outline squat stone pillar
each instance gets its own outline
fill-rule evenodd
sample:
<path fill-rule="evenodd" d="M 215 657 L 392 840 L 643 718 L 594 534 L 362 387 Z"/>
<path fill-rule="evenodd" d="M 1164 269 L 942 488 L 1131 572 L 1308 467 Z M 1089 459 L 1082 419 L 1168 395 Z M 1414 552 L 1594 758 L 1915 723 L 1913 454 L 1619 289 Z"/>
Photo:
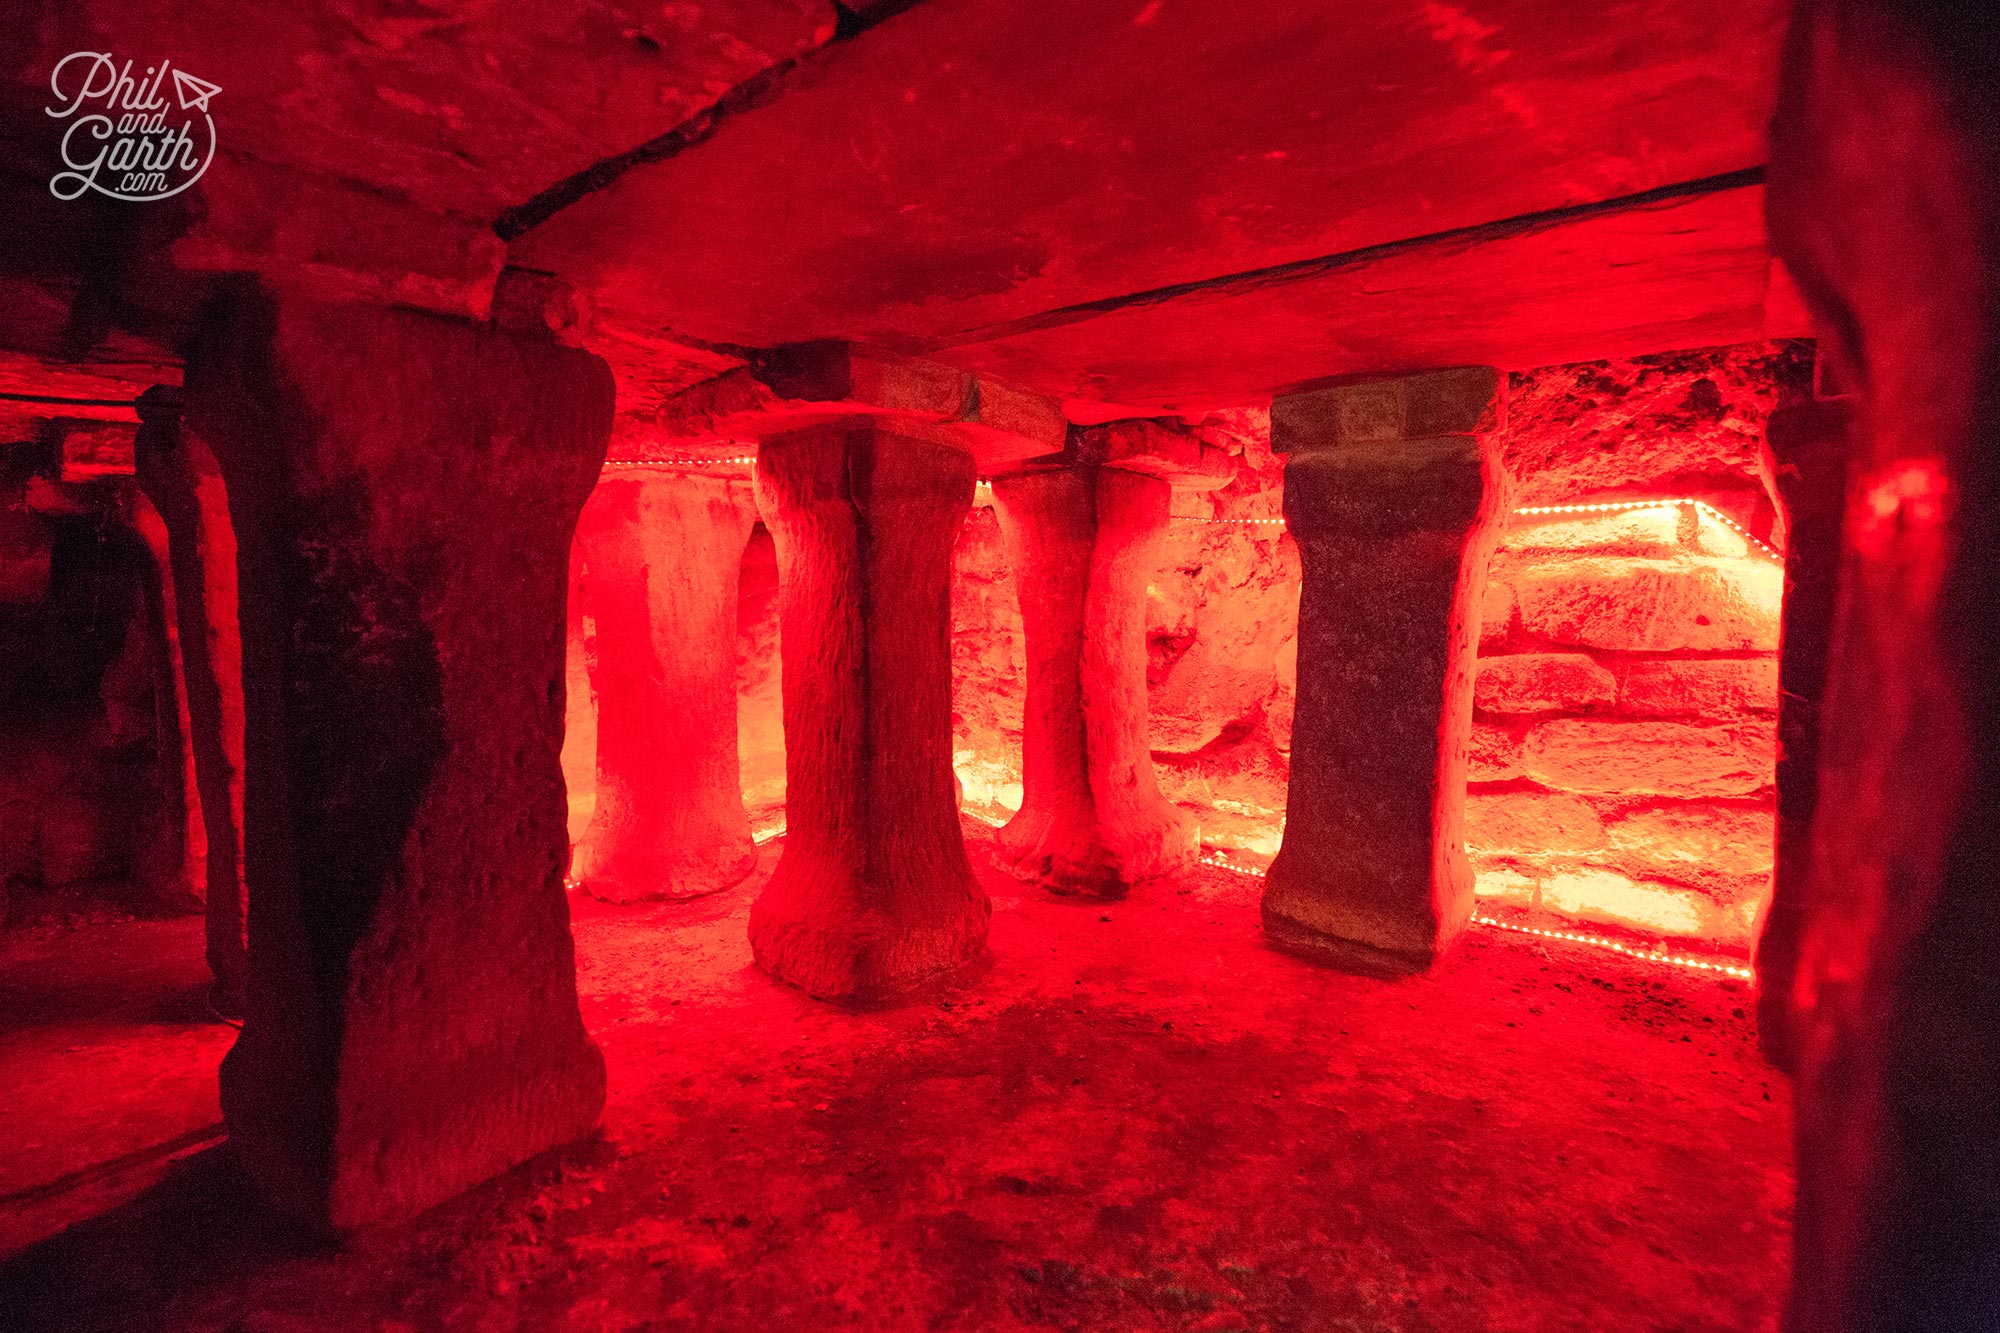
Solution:
<path fill-rule="evenodd" d="M 139 398 L 140 427 L 135 448 L 135 476 L 166 527 L 178 647 L 203 840 L 207 961 L 216 980 L 218 1008 L 241 1014 L 247 981 L 247 903 L 242 862 L 244 803 L 244 705 L 237 597 L 237 547 L 222 473 L 214 454 L 199 437 L 182 429 L 180 397 L 176 390 L 156 387 Z"/>
<path fill-rule="evenodd" d="M 1123 895 L 1131 886 L 1186 868 L 1199 857 L 1199 828 L 1193 817 L 1165 800 L 1155 780 L 1149 744 L 1145 598 L 1171 512 L 1172 484 L 1162 477 L 1087 463 L 1005 475 L 993 481 L 997 511 L 1017 568 L 1027 656 L 1022 808 L 997 834 L 1002 861 L 1013 873 L 1061 894 Z"/>
<path fill-rule="evenodd" d="M 892 992 L 959 966 L 983 954 L 991 909 L 966 856 L 954 796 L 950 705 L 949 596 L 952 544 L 971 503 L 975 474 L 970 454 L 865 423 L 836 422 L 766 440 L 757 463 L 759 503 L 775 541 L 780 571 L 780 632 L 787 775 L 787 835 L 780 861 L 752 910 L 749 933 L 757 962 L 773 975 L 823 998 L 863 998 Z"/>
<path fill-rule="evenodd" d="M 209 318 L 188 359 L 187 427 L 220 461 L 237 539 L 245 712 L 244 867 L 250 894 L 250 976 L 245 1028 L 222 1066 L 222 1102 L 233 1145 L 253 1182 L 280 1211 L 332 1230 L 405 1218 L 478 1181 L 592 1129 L 603 1103 L 604 1063 L 580 1022 L 562 877 L 567 854 L 561 774 L 566 560 L 576 520 L 604 456 L 613 407 L 613 377 L 599 359 L 548 341 L 412 312 L 280 303 L 240 288 Z"/>
<path fill-rule="evenodd" d="M 1297 697 L 1286 827 L 1281 850 L 1269 872 L 1261 910 L 1272 943 L 1347 966 L 1393 971 L 1426 967 L 1469 923 L 1474 888 L 1462 834 L 1473 670 L 1486 568 L 1511 504 L 1496 433 L 1504 421 L 1505 377 L 1491 368 L 1465 368 L 1373 382 L 1352 382 L 1279 398 L 1273 406 L 1273 446 L 1286 456 L 1284 511 L 1302 560 Z"/>
<path fill-rule="evenodd" d="M 1798 944 L 1807 901 L 1812 825 L 1817 803 L 1820 719 L 1835 618 L 1847 479 L 1850 401 L 1826 399 L 1777 408 L 1767 422 L 1767 439 L 1777 468 L 1776 479 L 1786 518 L 1786 573 L 1781 629 L 1777 834 L 1773 893 L 1759 936 L 1756 953 L 1758 1030 L 1765 1053 L 1783 1069 L 1794 1069 Z"/>
<path fill-rule="evenodd" d="M 596 651 L 589 667 L 598 713 L 595 810 L 571 871 L 589 893 L 611 902 L 692 897 L 724 888 L 743 879 L 757 859 L 742 798 L 737 745 L 736 634 L 739 570 L 757 513 L 748 479 L 653 468 L 608 469 L 585 508 L 579 536 L 585 567 L 585 598 L 595 626 Z"/>

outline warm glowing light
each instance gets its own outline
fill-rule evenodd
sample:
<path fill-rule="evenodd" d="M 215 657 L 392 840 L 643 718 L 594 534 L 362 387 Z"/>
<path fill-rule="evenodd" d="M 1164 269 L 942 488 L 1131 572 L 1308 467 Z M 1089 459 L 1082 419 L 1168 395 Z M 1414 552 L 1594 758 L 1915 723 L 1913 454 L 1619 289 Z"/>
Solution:
<path fill-rule="evenodd" d="M 606 460 L 603 466 L 607 468 L 630 467 L 688 467 L 722 465 L 750 465 L 756 462 L 756 455 L 743 455 L 711 458 L 670 458 Z"/>
<path fill-rule="evenodd" d="M 1746 966 L 1711 961 L 1657 949 L 1640 949 L 1604 937 L 1569 931 L 1551 930 L 1518 925 L 1487 916 L 1475 914 L 1471 919 L 1474 924 L 1516 933 L 1597 947 L 1642 961 L 1720 975 L 1747 981 L 1754 979 L 1754 972 Z M 1267 877 L 1267 870 L 1237 865 L 1204 847 L 1201 864 L 1249 878 L 1262 879 Z"/>
<path fill-rule="evenodd" d="M 1729 516 L 1707 502 L 1689 496 L 1662 499 L 1519 507 L 1513 513 L 1521 517 L 1555 515 L 1622 512 L 1690 506 L 1699 514 L 1727 528 L 1769 558 L 1782 562 L 1783 555 L 1768 544 L 1755 537 Z"/>
<path fill-rule="evenodd" d="M 1768 558 L 1782 562 L 1783 556 L 1779 551 L 1751 534 L 1729 516 L 1706 502 L 1687 496 L 1661 499 L 1521 507 L 1512 512 L 1521 517 L 1552 515 L 1608 513 L 1692 506 L 1698 514 L 1724 526 Z M 1284 518 L 1247 518 L 1176 514 L 1172 518 L 1179 521 L 1248 526 L 1284 526 Z"/>
<path fill-rule="evenodd" d="M 762 846 L 784 836 L 786 832 L 786 826 L 783 821 L 761 830 L 753 831 L 752 836 L 752 841 L 754 845 Z"/>
<path fill-rule="evenodd" d="M 1607 938 L 1575 932 L 1543 929 L 1519 925 L 1476 914 L 1472 919 L 1475 924 L 1526 935 L 1582 944 L 1605 949 L 1643 961 L 1717 974 L 1748 981 L 1754 979 L 1754 971 L 1749 967 L 1705 960 L 1658 950 L 1638 949 Z"/>

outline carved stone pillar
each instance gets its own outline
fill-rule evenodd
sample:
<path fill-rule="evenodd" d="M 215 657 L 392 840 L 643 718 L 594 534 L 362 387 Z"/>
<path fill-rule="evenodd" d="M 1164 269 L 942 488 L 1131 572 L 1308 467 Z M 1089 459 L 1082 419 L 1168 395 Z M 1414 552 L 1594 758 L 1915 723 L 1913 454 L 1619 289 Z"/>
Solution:
<path fill-rule="evenodd" d="M 1193 817 L 1170 804 L 1157 789 L 1150 752 L 1147 704 L 1145 597 L 1171 510 L 1172 486 L 1161 478 L 1089 464 L 1020 473 L 995 479 L 994 492 L 1003 529 L 1016 558 L 1027 655 L 1022 808 L 997 835 L 1003 858 L 1014 873 L 1058 892 L 1117 897 L 1134 885 L 1192 865 L 1199 853 L 1199 829 Z"/>
<path fill-rule="evenodd" d="M 585 509 L 578 536 L 586 568 L 585 599 L 597 636 L 590 677 L 597 704 L 596 807 L 571 872 L 592 895 L 612 902 L 697 896 L 735 884 L 757 859 L 742 798 L 737 745 L 736 622 L 739 567 L 757 513 L 747 480 L 679 471 L 623 468 L 606 472 Z"/>
<path fill-rule="evenodd" d="M 834 423 L 765 441 L 758 462 L 759 502 L 779 554 L 783 708 L 786 734 L 787 835 L 780 861 L 752 910 L 749 935 L 760 966 L 820 998 L 858 998 L 890 992 L 962 965 L 983 953 L 991 909 L 965 853 L 953 792 L 949 641 L 950 559 L 956 532 L 970 506 L 975 477 L 970 455 L 863 423 Z"/>
<path fill-rule="evenodd" d="M 250 975 L 245 1027 L 222 1067 L 222 1105 L 239 1160 L 274 1206 L 311 1224 L 336 1229 L 403 1218 L 594 1126 L 603 1101 L 604 1063 L 580 1022 L 562 878 L 567 853 L 558 751 L 562 735 L 565 564 L 575 523 L 604 455 L 612 413 L 613 378 L 599 359 L 546 341 L 419 313 L 284 303 L 240 290 L 208 320 L 187 364 L 187 426 L 219 459 L 237 535 L 245 713 L 244 868 L 250 895 Z"/>
<path fill-rule="evenodd" d="M 1504 420 L 1505 377 L 1490 368 L 1465 368 L 1389 380 L 1350 383 L 1279 398 L 1273 408 L 1273 449 L 1286 454 L 1285 515 L 1302 560 L 1297 696 L 1286 829 L 1266 883 L 1262 913 L 1268 937 L 1278 945 L 1372 971 L 1426 967 L 1470 921 L 1473 888 L 1463 831 L 1472 676 L 1486 569 L 1509 508 L 1509 484 L 1494 435 Z"/>
<path fill-rule="evenodd" d="M 166 527 L 180 664 L 189 722 L 189 736 L 203 832 L 207 960 L 216 979 L 220 1008 L 241 1013 L 247 979 L 247 902 L 242 861 L 244 806 L 244 703 L 237 584 L 237 546 L 227 493 L 217 458 L 197 435 L 181 430 L 179 394 L 171 390 L 154 389 L 138 400 L 142 423 L 135 446 L 136 479 Z"/>
<path fill-rule="evenodd" d="M 1800 930 L 1807 902 L 1812 824 L 1817 801 L 1820 717 L 1836 611 L 1848 459 L 1850 402 L 1832 398 L 1778 408 L 1767 423 L 1767 439 L 1777 466 L 1776 481 L 1787 521 L 1786 576 L 1781 629 L 1777 838 L 1773 892 L 1756 947 L 1758 1029 L 1762 1046 L 1775 1063 L 1789 1070 L 1795 1066 L 1795 984 Z"/>

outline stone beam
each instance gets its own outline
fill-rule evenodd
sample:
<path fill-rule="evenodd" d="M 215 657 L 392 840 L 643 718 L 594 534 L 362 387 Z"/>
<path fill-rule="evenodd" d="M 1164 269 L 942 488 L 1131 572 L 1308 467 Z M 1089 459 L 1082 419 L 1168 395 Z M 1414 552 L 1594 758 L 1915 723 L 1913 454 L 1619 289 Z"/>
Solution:
<path fill-rule="evenodd" d="M 1511 502 L 1496 433 L 1504 423 L 1505 377 L 1491 368 L 1475 367 L 1390 379 L 1345 382 L 1278 398 L 1273 407 L 1273 448 L 1286 456 L 1284 515 L 1302 556 L 1298 688 L 1284 843 L 1266 881 L 1262 917 L 1273 944 L 1364 969 L 1403 970 L 1427 966 L 1469 922 L 1473 879 L 1464 848 L 1463 823 L 1474 660 L 1486 570 Z"/>
<path fill-rule="evenodd" d="M 936 363 L 880 355 L 840 343 L 822 342 L 781 348 L 666 399 L 654 422 L 661 437 L 680 446 L 752 441 L 834 423 L 873 424 L 906 438 L 950 446 L 971 454 L 980 470 L 991 471 L 1020 460 L 1058 453 L 1065 446 L 1066 424 L 1058 401 Z"/>

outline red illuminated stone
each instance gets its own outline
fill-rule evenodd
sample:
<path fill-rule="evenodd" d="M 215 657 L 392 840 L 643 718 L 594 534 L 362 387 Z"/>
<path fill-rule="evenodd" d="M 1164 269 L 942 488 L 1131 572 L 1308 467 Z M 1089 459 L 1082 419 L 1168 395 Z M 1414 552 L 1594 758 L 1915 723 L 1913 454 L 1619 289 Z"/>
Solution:
<path fill-rule="evenodd" d="M 560 772 L 565 561 L 576 519 L 603 457 L 612 414 L 612 380 L 602 361 L 558 345 L 421 314 L 269 302 L 243 293 L 213 322 L 188 363 L 188 426 L 219 458 L 237 536 L 245 702 L 244 871 L 251 902 L 247 1020 L 222 1069 L 222 1102 L 235 1156 L 273 1206 L 314 1226 L 339 1229 L 405 1217 L 595 1125 L 604 1095 L 604 1062 L 580 1023 L 562 879 L 566 850 Z"/>
<path fill-rule="evenodd" d="M 1117 469 L 1084 466 L 1045 470 L 997 479 L 994 488 L 1001 520 L 1016 559 L 1027 656 L 1022 808 L 998 835 L 1003 855 L 1014 872 L 1059 892 L 1118 896 L 1132 886 L 1193 864 L 1199 852 L 1199 829 L 1191 816 L 1167 802 L 1157 787 L 1148 740 L 1145 594 L 1170 513 L 1171 489 L 1167 481 Z"/>
<path fill-rule="evenodd" d="M 958 821 L 951 762 L 949 594 L 951 548 L 973 496 L 972 458 L 958 450 L 902 437 L 863 423 L 843 422 L 765 441 L 758 462 L 759 504 L 778 548 L 787 778 L 787 834 L 781 858 L 751 911 L 750 936 L 757 963 L 773 975 L 822 998 L 861 998 L 893 992 L 968 963 L 984 951 L 990 906 L 973 877 Z"/>
<path fill-rule="evenodd" d="M 739 569 L 756 514 L 747 478 L 627 468 L 605 475 L 584 510 L 577 537 L 586 567 L 583 599 L 597 636 L 588 671 L 597 706 L 594 815 L 572 862 L 572 874 L 594 896 L 615 902 L 697 896 L 738 882 L 756 861 L 743 801 L 737 747 L 736 642 Z"/>
<path fill-rule="evenodd" d="M 1490 435 L 1504 419 L 1504 380 L 1496 371 L 1475 368 L 1329 388 L 1278 399 L 1273 408 L 1273 447 L 1287 454 L 1284 512 L 1302 556 L 1297 698 L 1285 840 L 1266 882 L 1262 915 L 1272 941 L 1363 967 L 1425 967 L 1465 927 L 1472 910 L 1472 875 L 1464 850 L 1464 804 L 1478 620 L 1487 568 L 1510 506 L 1509 483 Z"/>
<path fill-rule="evenodd" d="M 207 955 L 223 1003 L 240 1013 L 246 994 L 248 913 L 243 867 L 245 709 L 237 586 L 237 545 L 222 470 L 205 441 L 180 427 L 180 405 L 174 396 L 157 390 L 142 406 L 143 422 L 135 448 L 137 479 L 166 525 L 177 626 L 176 640 L 189 719 L 189 744 L 197 788 L 202 832 Z"/>

